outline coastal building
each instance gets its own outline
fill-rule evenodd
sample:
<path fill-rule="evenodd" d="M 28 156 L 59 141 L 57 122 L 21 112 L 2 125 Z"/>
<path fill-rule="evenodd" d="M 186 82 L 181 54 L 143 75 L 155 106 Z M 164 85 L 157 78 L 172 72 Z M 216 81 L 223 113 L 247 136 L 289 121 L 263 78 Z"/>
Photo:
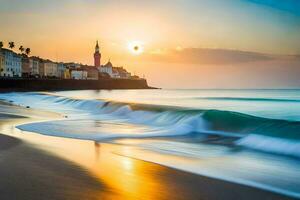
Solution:
<path fill-rule="evenodd" d="M 99 72 L 99 79 L 104 79 L 102 78 L 108 79 L 106 78 L 111 78 L 109 74 L 105 73 Z"/>
<path fill-rule="evenodd" d="M 101 66 L 101 55 L 99 45 L 97 40 L 97 42 L 95 47 L 94 60 L 94 65 L 96 68 L 100 68 Z"/>
<path fill-rule="evenodd" d="M 3 56 L 2 52 L 0 48 L 0 75 L 4 70 L 4 64 L 5 60 L 4 59 L 4 54 Z"/>
<path fill-rule="evenodd" d="M 45 76 L 45 64 L 44 60 L 40 59 L 39 62 L 39 76 L 42 78 L 46 77 Z"/>
<path fill-rule="evenodd" d="M 2 54 L 4 58 L 4 64 L 2 67 L 1 76 L 8 77 L 21 77 L 22 71 L 22 57 L 19 55 L 10 50 L 2 48 Z"/>
<path fill-rule="evenodd" d="M 48 60 L 44 63 L 44 76 L 46 77 L 50 77 L 55 78 L 53 77 L 58 77 L 58 70 L 57 63 L 52 62 Z"/>
<path fill-rule="evenodd" d="M 67 67 L 65 68 L 69 68 L 71 70 L 76 69 L 80 69 L 81 68 L 81 64 L 77 63 L 65 63 L 63 64 Z"/>
<path fill-rule="evenodd" d="M 36 77 L 40 76 L 39 75 L 39 61 L 40 59 L 36 57 L 31 57 L 30 56 L 29 61 L 30 75 Z"/>
<path fill-rule="evenodd" d="M 87 72 L 87 79 L 90 80 L 98 80 L 99 74 L 99 73 L 98 69 L 94 66 L 83 65 L 82 67 L 81 65 L 81 69 Z"/>
<path fill-rule="evenodd" d="M 120 78 L 119 72 L 118 71 L 116 67 L 113 67 L 112 70 L 112 76 L 110 77 L 115 78 Z"/>
<path fill-rule="evenodd" d="M 71 73 L 71 77 L 72 79 L 81 80 L 86 80 L 87 78 L 87 71 L 78 69 L 74 69 L 76 70 L 72 70 Z"/>
<path fill-rule="evenodd" d="M 59 78 L 63 79 L 65 74 L 66 66 L 65 67 L 64 63 L 60 62 L 62 63 L 58 63 L 57 65 L 57 69 L 58 75 L 57 73 L 58 78 Z"/>
<path fill-rule="evenodd" d="M 31 73 L 30 67 L 30 63 L 29 59 L 26 55 L 22 55 L 22 68 L 21 66 L 22 72 L 22 77 L 29 77 Z"/>
<path fill-rule="evenodd" d="M 112 68 L 113 70 L 113 66 L 111 62 L 110 61 L 109 59 L 108 63 L 107 63 L 104 65 L 100 67 L 100 71 L 101 73 L 105 73 L 109 75 L 111 77 L 113 77 L 113 72 Z"/>
<path fill-rule="evenodd" d="M 127 79 L 131 78 L 131 73 L 127 72 L 127 71 L 125 68 L 121 67 L 114 67 L 110 60 L 104 65 L 101 65 L 101 55 L 99 46 L 98 41 L 96 43 L 94 57 L 94 65 L 98 70 L 99 73 L 97 75 L 99 79 L 99 77 L 104 78 L 127 78 Z M 88 69 L 84 69 L 88 71 L 88 74 L 94 74 L 94 75 L 92 76 L 94 80 L 96 76 L 96 74 L 94 71 L 90 73 Z M 88 77 L 92 77 L 89 75 L 88 76 Z M 93 68 L 88 68 L 91 69 Z"/>
<path fill-rule="evenodd" d="M 113 67 L 113 77 L 116 78 L 127 78 L 127 79 L 131 77 L 131 73 L 127 72 L 127 70 L 125 68 L 121 67 Z"/>
<path fill-rule="evenodd" d="M 64 71 L 64 74 L 63 79 L 71 79 L 71 71 L 67 66 Z"/>

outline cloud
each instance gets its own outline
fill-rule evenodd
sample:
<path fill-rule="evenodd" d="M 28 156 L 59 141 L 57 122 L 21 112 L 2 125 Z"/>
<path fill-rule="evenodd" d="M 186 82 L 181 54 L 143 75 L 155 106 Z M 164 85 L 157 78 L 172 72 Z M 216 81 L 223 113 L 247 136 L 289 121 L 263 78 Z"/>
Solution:
<path fill-rule="evenodd" d="M 215 65 L 180 63 L 146 63 L 139 65 L 135 68 L 139 74 L 146 74 L 147 79 L 149 80 L 149 84 L 164 88 L 242 88 L 299 88 L 300 84 L 299 73 L 300 75 L 300 58 L 294 60 L 294 56 L 276 56 L 273 60 L 266 60 L 254 62 L 234 63 L 226 65 L 217 64 Z M 278 60 L 279 57 L 283 60 Z"/>
<path fill-rule="evenodd" d="M 163 62 L 176 63 L 201 64 L 207 64 L 218 65 L 239 63 L 243 63 L 260 61 L 264 61 L 276 59 L 280 57 L 286 59 L 291 57 L 283 56 L 279 56 L 254 52 L 241 51 L 237 50 L 221 49 L 197 48 L 180 48 L 180 50 L 177 48 L 173 50 L 162 50 L 160 49 L 151 51 L 150 54 L 147 54 L 141 57 L 141 59 L 149 61 Z"/>

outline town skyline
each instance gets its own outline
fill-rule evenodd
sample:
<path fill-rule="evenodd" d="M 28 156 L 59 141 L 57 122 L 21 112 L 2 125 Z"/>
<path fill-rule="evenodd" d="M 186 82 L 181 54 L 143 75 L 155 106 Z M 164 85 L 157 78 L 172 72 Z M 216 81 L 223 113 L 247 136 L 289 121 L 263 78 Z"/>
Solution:
<path fill-rule="evenodd" d="M 73 62 L 67 62 L 58 61 L 54 62 L 48 58 L 43 58 L 36 55 L 34 56 L 29 56 L 31 52 L 31 49 L 22 45 L 18 46 L 12 41 L 6 43 L 8 48 L 4 48 L 4 42 L 0 41 L 0 78 L 11 79 L 19 78 L 26 79 L 59 79 L 64 80 L 64 79 L 87 80 L 112 79 L 140 79 L 137 75 L 133 75 L 129 72 L 123 67 L 115 66 L 109 61 L 105 64 L 101 64 L 101 55 L 99 46 L 98 41 L 96 42 L 94 56 L 94 65 L 83 64 L 72 61 Z M 14 51 L 15 49 L 19 50 L 19 54 Z"/>
<path fill-rule="evenodd" d="M 60 60 L 47 58 L 43 58 L 38 55 L 30 55 L 31 53 L 31 48 L 29 47 L 24 47 L 24 46 L 20 44 L 19 46 L 13 41 L 9 41 L 3 42 L 5 41 L 0 41 L 0 48 L 7 49 L 12 51 L 21 55 L 31 56 L 33 57 L 37 57 L 46 60 L 48 60 L 59 63 L 59 62 L 70 63 L 75 63 L 87 65 L 92 65 L 88 63 L 83 63 L 76 61 L 67 60 L 67 61 Z M 110 60 L 110 58 L 109 58 L 107 62 L 111 61 Z M 96 41 L 98 45 L 98 40 L 96 40 Z"/>

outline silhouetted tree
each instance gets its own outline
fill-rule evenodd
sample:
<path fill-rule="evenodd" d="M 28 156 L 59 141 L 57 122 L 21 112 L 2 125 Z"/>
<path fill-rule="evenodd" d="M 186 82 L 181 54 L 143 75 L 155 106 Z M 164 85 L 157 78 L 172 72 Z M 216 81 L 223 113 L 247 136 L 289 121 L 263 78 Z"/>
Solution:
<path fill-rule="evenodd" d="M 0 41 L 0 49 L 4 47 L 2 46 L 4 46 L 2 41 Z"/>
<path fill-rule="evenodd" d="M 30 48 L 26 48 L 25 51 L 26 55 L 28 56 L 30 54 L 31 50 Z"/>
<path fill-rule="evenodd" d="M 25 49 L 24 48 L 23 46 L 20 46 L 19 49 L 21 53 L 23 53 Z"/>
<path fill-rule="evenodd" d="M 10 41 L 12 42 L 9 42 L 9 48 L 13 49 L 15 46 L 14 42 Z"/>

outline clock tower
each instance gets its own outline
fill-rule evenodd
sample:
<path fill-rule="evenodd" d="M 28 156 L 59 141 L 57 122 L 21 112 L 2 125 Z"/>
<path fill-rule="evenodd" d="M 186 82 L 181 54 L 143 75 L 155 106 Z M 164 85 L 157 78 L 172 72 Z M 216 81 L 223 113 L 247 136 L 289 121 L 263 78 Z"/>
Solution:
<path fill-rule="evenodd" d="M 101 55 L 99 47 L 98 40 L 95 47 L 94 60 L 94 64 L 96 68 L 97 66 L 97 68 L 101 66 Z"/>

